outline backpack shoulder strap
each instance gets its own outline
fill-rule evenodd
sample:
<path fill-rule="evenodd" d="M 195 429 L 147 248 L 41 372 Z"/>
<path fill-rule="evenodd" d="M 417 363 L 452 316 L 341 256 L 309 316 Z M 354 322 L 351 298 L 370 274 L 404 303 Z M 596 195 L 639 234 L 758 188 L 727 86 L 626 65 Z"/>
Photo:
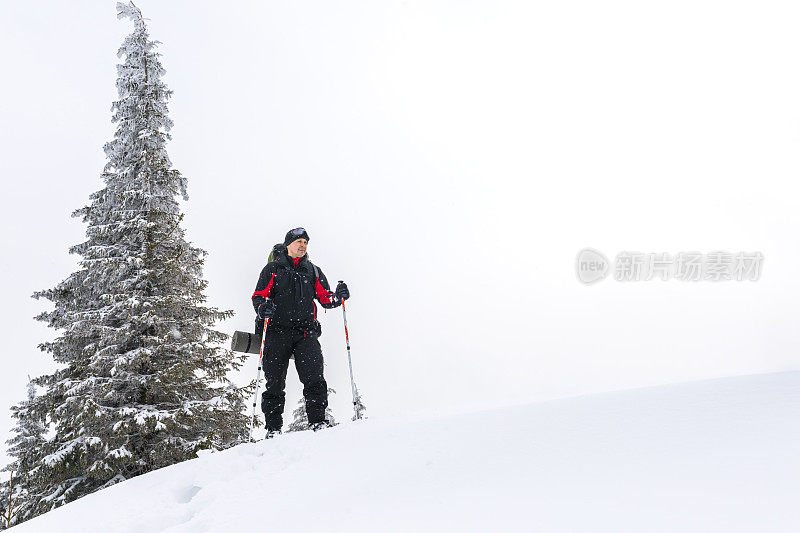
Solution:
<path fill-rule="evenodd" d="M 312 268 L 314 273 L 315 279 L 315 284 L 319 277 L 319 270 L 317 266 L 315 265 L 310 261 L 308 261 L 309 265 L 311 265 Z"/>

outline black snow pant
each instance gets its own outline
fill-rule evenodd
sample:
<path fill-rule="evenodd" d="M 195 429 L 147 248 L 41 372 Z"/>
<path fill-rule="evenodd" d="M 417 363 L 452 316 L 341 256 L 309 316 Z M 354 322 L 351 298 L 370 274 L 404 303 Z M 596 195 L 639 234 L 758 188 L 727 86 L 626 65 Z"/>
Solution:
<path fill-rule="evenodd" d="M 294 355 L 296 369 L 300 380 L 304 387 L 303 392 L 309 424 L 313 424 L 324 420 L 327 406 L 327 384 L 323 376 L 323 357 L 317 331 L 305 331 L 274 329 L 270 325 L 265 341 L 263 367 L 266 380 L 266 389 L 262 396 L 261 408 L 264 413 L 268 430 L 280 430 L 283 424 L 283 415 L 285 404 L 285 383 L 290 357 Z"/>

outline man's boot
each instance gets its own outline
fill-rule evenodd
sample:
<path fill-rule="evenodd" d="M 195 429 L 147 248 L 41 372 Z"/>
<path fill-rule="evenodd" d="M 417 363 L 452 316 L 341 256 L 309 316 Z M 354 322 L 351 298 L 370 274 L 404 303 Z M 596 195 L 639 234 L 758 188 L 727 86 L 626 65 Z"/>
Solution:
<path fill-rule="evenodd" d="M 322 420 L 324 421 L 314 423 L 310 425 L 310 429 L 316 432 L 320 430 L 328 428 L 332 426 L 331 422 L 327 420 Z"/>

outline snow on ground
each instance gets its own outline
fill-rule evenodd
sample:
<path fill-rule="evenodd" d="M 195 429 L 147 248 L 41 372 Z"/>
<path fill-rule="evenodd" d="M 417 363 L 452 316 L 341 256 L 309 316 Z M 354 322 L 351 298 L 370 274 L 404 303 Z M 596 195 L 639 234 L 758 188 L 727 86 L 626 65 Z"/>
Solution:
<path fill-rule="evenodd" d="M 800 532 L 800 371 L 697 382 L 593 395 L 437 419 L 402 421 L 371 419 L 315 433 L 292 434 L 215 453 L 136 478 L 73 503 L 17 527 L 17 533 L 116 532 L 216 532 L 239 531 L 311 532 L 508 531 L 579 532 Z"/>

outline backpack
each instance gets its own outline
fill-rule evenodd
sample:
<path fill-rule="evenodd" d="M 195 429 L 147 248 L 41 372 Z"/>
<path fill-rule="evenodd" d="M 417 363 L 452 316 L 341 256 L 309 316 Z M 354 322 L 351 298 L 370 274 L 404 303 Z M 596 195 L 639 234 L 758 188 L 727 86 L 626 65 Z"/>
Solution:
<path fill-rule="evenodd" d="M 278 252 L 287 249 L 282 243 L 277 243 L 273 248 L 268 257 L 268 263 L 275 261 L 276 257 L 276 252 Z M 319 270 L 317 266 L 313 264 L 309 259 L 308 262 L 313 269 L 314 274 L 315 278 L 315 282 L 319 277 Z"/>

